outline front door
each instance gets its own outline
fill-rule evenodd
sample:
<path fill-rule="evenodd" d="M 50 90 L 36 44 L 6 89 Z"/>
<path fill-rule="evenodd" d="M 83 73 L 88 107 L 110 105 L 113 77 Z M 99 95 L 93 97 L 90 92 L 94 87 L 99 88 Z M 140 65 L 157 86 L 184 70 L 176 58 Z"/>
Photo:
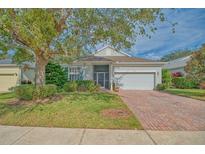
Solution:
<path fill-rule="evenodd" d="M 105 72 L 96 72 L 97 74 L 97 85 L 98 83 L 101 87 L 105 88 Z"/>

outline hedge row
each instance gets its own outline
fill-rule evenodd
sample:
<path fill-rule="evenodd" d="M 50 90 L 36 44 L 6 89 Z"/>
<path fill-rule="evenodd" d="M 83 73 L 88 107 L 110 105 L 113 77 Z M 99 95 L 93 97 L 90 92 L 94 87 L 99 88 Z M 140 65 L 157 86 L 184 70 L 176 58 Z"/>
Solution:
<path fill-rule="evenodd" d="M 55 85 L 50 85 L 52 84 L 48 85 L 40 86 L 28 85 L 24 84 L 26 85 L 21 85 L 14 88 L 14 91 L 17 97 L 21 100 L 35 100 L 44 98 L 52 96 L 56 94 L 57 92 L 57 86 Z"/>
<path fill-rule="evenodd" d="M 172 78 L 172 83 L 175 88 L 186 89 L 190 89 L 199 87 L 197 86 L 199 85 L 195 82 L 191 80 L 184 77 L 176 77 Z"/>

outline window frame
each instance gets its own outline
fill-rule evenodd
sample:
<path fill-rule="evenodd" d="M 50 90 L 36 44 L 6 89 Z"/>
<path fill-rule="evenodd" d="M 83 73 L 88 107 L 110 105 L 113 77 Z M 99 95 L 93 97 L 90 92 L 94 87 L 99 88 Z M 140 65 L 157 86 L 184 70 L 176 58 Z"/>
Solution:
<path fill-rule="evenodd" d="M 82 68 L 81 66 L 72 66 L 70 67 L 69 68 L 69 77 L 71 81 L 79 80 L 80 79 L 80 75 Z"/>

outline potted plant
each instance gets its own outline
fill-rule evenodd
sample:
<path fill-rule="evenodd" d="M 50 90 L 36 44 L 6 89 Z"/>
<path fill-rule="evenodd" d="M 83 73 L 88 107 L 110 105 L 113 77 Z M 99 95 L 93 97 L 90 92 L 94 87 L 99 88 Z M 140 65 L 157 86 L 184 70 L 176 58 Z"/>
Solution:
<path fill-rule="evenodd" d="M 115 82 L 113 82 L 113 91 L 115 92 L 119 92 L 119 88 Z"/>

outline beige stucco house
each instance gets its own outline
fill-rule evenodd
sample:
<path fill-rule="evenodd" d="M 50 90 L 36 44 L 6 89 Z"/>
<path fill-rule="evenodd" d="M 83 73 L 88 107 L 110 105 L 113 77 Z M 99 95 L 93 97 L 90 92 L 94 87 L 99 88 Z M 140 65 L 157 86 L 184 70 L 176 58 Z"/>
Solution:
<path fill-rule="evenodd" d="M 156 86 L 156 85 L 161 83 L 161 69 L 165 62 L 159 62 L 146 59 L 139 58 L 133 57 L 123 52 L 117 50 L 109 46 L 105 46 L 107 47 L 102 48 L 93 54 L 88 56 L 82 57 L 76 60 L 72 64 L 66 65 L 62 65 L 68 67 L 68 80 L 93 80 L 103 88 L 112 89 L 114 84 L 121 89 L 130 90 L 153 90 Z M 20 84 L 22 80 L 29 80 L 34 81 L 35 76 L 34 71 L 34 67 L 20 67 L 15 64 L 7 63 L 0 63 L 0 91 L 8 91 L 9 88 Z"/>
<path fill-rule="evenodd" d="M 122 89 L 129 90 L 153 90 L 156 86 L 156 85 L 161 83 L 161 69 L 165 62 L 160 62 L 139 58 L 133 57 L 123 52 L 117 50 L 109 46 L 105 46 L 107 47 L 102 48 L 92 55 L 87 56 L 80 58 L 72 63 L 69 67 L 69 76 L 70 80 L 80 80 L 78 79 L 87 80 L 93 80 L 103 88 L 112 89 L 113 83 Z"/>

